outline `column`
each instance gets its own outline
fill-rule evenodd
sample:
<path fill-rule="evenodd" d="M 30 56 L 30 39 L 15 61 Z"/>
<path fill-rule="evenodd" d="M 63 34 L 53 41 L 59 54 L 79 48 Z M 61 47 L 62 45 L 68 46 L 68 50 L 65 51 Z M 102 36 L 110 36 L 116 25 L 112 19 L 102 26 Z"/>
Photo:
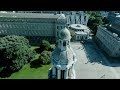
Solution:
<path fill-rule="evenodd" d="M 52 72 L 53 78 L 54 78 L 56 74 L 55 67 L 53 65 L 53 69 Z"/>
<path fill-rule="evenodd" d="M 61 79 L 60 78 L 61 73 L 59 69 L 57 72 L 58 76 L 57 79 Z"/>
<path fill-rule="evenodd" d="M 68 79 L 68 68 L 65 72 L 65 76 L 64 74 L 65 79 Z"/>
<path fill-rule="evenodd" d="M 74 64 L 72 67 L 72 77 L 70 78 L 75 79 L 76 77 L 74 68 Z"/>

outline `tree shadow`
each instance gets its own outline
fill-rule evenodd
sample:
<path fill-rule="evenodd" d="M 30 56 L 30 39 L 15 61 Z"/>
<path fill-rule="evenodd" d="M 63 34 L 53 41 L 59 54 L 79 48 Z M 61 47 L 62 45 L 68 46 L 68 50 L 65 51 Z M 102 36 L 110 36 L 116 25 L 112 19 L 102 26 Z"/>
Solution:
<path fill-rule="evenodd" d="M 11 70 L 4 68 L 6 69 L 4 69 L 0 72 L 0 76 L 1 78 L 5 78 L 11 76 L 11 75 L 13 72 L 14 71 L 9 71 Z"/>
<path fill-rule="evenodd" d="M 37 48 L 35 49 L 36 53 L 42 53 L 44 50 L 45 49 Z"/>
<path fill-rule="evenodd" d="M 90 41 L 92 42 L 86 42 L 83 44 L 84 48 L 83 48 L 85 52 L 88 59 L 88 62 L 86 63 L 85 64 L 89 63 L 89 62 L 92 63 L 93 66 L 95 63 L 101 64 L 106 66 L 115 67 L 119 67 L 120 65 L 120 59 L 118 58 L 113 58 L 108 55 L 102 50 L 98 47 L 94 41 Z"/>
<path fill-rule="evenodd" d="M 40 61 L 40 60 L 37 59 L 33 61 L 30 63 L 30 68 L 37 68 L 42 67 L 42 65 Z"/>

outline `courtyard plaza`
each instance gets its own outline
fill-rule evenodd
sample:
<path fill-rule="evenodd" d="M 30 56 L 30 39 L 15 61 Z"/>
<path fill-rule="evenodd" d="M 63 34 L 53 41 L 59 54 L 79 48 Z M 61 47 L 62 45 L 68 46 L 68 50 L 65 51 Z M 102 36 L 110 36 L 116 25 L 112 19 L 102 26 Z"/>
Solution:
<path fill-rule="evenodd" d="M 89 42 L 82 43 L 79 41 L 75 42 L 71 42 L 71 46 L 76 54 L 77 61 L 75 67 L 76 75 L 76 79 L 120 79 L 120 63 L 119 59 L 115 60 L 109 57 L 107 56 L 109 55 L 104 54 L 104 52 L 100 49 L 98 47 L 94 42 L 92 39 L 88 41 Z"/>

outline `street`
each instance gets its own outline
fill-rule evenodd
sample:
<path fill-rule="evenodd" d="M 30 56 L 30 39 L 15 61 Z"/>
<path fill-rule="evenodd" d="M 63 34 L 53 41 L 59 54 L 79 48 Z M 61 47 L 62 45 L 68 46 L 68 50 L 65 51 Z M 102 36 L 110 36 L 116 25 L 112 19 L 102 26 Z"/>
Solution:
<path fill-rule="evenodd" d="M 102 50 L 98 48 L 95 43 L 91 40 L 91 42 L 88 42 L 83 44 L 78 41 L 79 42 L 71 42 L 71 46 L 76 54 L 77 60 L 76 65 L 75 63 L 76 79 L 120 79 L 120 62 L 116 60 L 116 62 L 112 62 L 110 61 L 115 61 L 109 58 L 109 59 L 100 51 Z"/>

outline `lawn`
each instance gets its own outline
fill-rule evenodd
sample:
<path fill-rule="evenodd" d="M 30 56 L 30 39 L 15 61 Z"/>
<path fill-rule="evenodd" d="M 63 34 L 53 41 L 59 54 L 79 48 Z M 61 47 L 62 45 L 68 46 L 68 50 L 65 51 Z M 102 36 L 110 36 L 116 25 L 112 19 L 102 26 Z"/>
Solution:
<path fill-rule="evenodd" d="M 41 67 L 35 68 L 31 68 L 30 65 L 31 67 L 30 63 L 28 64 L 26 64 L 22 69 L 15 73 L 14 73 L 9 77 L 6 79 L 48 79 L 48 71 L 51 66 L 51 64 L 47 65 L 42 65 Z M 39 58 L 39 54 L 37 54 L 34 60 L 38 59 Z M 32 49 L 35 49 L 39 47 L 32 46 L 31 50 Z"/>
<path fill-rule="evenodd" d="M 8 79 L 48 79 L 48 71 L 51 66 L 51 64 L 49 65 L 43 65 L 42 67 L 36 68 L 30 68 L 30 64 L 26 64 L 20 71 L 12 74 Z"/>

